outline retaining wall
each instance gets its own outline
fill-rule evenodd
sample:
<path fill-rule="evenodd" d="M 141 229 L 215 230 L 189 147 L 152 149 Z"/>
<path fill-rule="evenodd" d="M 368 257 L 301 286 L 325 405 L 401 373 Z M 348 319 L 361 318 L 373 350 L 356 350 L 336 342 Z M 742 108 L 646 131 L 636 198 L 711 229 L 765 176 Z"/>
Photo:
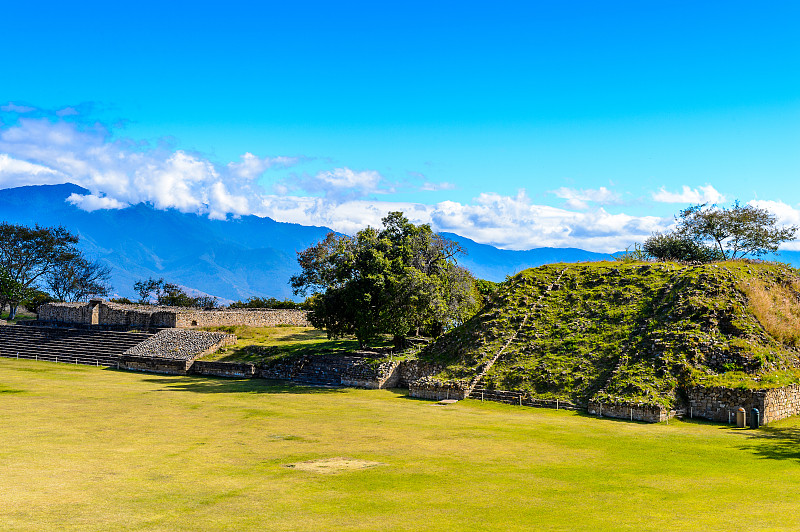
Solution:
<path fill-rule="evenodd" d="M 526 393 L 515 391 L 494 390 L 480 389 L 476 388 L 471 393 L 469 397 L 473 399 L 496 402 L 515 405 L 559 409 L 567 409 L 574 410 L 580 408 L 570 401 L 564 400 L 547 400 L 535 398 Z"/>
<path fill-rule="evenodd" d="M 190 373 L 198 375 L 223 377 L 234 378 L 252 378 L 256 376 L 257 372 L 255 365 L 247 363 L 240 363 L 205 361 L 195 360 L 190 367 Z"/>
<path fill-rule="evenodd" d="M 735 418 L 735 414 L 739 407 L 744 407 L 749 422 L 749 418 L 752 408 L 758 408 L 760 415 L 760 424 L 764 424 L 800 414 L 800 385 L 794 385 L 785 387 L 757 390 L 749 390 L 718 387 L 696 387 L 685 390 L 689 401 L 691 416 L 726 423 Z"/>
<path fill-rule="evenodd" d="M 176 375 L 187 375 L 194 360 L 187 360 L 149 357 L 142 357 L 127 355 L 123 355 L 119 357 L 120 363 L 118 368 L 138 371 Z"/>
<path fill-rule="evenodd" d="M 615 403 L 601 403 L 589 402 L 587 410 L 589 414 L 604 417 L 654 423 L 665 421 L 674 416 L 675 412 L 664 407 L 637 404 Z"/>

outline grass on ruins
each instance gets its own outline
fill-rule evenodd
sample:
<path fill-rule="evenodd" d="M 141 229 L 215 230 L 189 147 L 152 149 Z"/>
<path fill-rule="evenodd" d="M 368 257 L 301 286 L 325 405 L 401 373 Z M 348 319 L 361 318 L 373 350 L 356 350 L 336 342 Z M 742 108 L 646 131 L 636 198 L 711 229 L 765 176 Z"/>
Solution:
<path fill-rule="evenodd" d="M 238 337 L 236 344 L 222 349 L 215 353 L 204 356 L 202 360 L 213 361 L 263 363 L 268 363 L 280 358 L 327 353 L 349 353 L 359 348 L 358 341 L 353 337 L 329 339 L 325 331 L 311 327 L 287 326 L 267 327 L 239 326 L 226 326 L 206 327 L 201 330 L 234 334 Z M 383 342 L 376 342 L 376 346 L 390 345 L 390 339 L 386 338 Z"/>
<path fill-rule="evenodd" d="M 446 406 L 407 398 L 402 391 L 313 388 L 267 382 L 164 376 L 0 358 L 0 530 L 416 530 L 800 530 L 800 420 L 787 420 L 757 431 L 731 429 L 727 426 L 692 422 L 653 425 L 596 419 L 579 413 L 509 406 L 469 400 Z"/>

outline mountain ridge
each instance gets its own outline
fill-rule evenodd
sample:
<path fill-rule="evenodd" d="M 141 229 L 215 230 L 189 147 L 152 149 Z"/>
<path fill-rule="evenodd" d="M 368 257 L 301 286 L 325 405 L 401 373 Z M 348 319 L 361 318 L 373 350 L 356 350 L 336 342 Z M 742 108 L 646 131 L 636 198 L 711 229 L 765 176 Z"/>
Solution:
<path fill-rule="evenodd" d="M 115 295 L 134 298 L 133 282 L 150 277 L 163 277 L 188 289 L 216 296 L 223 300 L 245 299 L 252 296 L 286 298 L 292 297 L 288 279 L 299 271 L 295 254 L 317 242 L 333 229 L 317 226 L 306 226 L 249 215 L 225 220 L 212 220 L 200 215 L 183 213 L 173 209 L 159 210 L 150 205 L 141 203 L 123 209 L 84 211 L 66 201 L 71 194 L 86 194 L 90 192 L 74 184 L 38 185 L 0 189 L 0 220 L 12 223 L 48 226 L 63 225 L 81 237 L 80 247 L 92 260 L 99 260 L 112 268 L 112 281 Z M 500 249 L 490 245 L 478 243 L 456 234 L 443 231 L 442 235 L 459 243 L 466 253 L 457 260 L 477 277 L 494 281 L 501 281 L 526 269 L 551 263 L 608 260 L 612 255 L 573 248 L 540 248 L 518 251 Z"/>

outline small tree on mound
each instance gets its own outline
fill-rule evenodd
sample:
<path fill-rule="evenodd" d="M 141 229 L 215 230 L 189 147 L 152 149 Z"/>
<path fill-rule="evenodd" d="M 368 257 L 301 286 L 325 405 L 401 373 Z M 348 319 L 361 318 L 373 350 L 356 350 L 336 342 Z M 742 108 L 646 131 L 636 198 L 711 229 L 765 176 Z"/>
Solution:
<path fill-rule="evenodd" d="M 777 251 L 781 243 L 794 239 L 798 230 L 797 226 L 776 227 L 777 217 L 768 210 L 750 205 L 741 205 L 737 200 L 731 208 L 703 205 L 696 205 L 682 210 L 676 218 L 678 223 L 675 231 L 670 233 L 655 233 L 645 241 L 644 248 L 649 254 L 660 260 L 700 261 L 704 262 L 740 258 L 747 255 L 758 256 Z"/>

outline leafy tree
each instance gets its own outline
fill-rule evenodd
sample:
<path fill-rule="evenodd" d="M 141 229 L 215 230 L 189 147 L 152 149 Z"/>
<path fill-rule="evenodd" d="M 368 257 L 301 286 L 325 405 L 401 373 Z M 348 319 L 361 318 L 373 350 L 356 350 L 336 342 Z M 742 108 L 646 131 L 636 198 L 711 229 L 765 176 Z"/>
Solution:
<path fill-rule="evenodd" d="M 381 334 L 392 334 L 396 347 L 401 347 L 410 332 L 422 330 L 435 335 L 451 325 L 462 321 L 474 312 L 479 298 L 473 276 L 457 265 L 456 256 L 464 251 L 456 244 L 434 233 L 428 225 L 414 226 L 399 212 L 393 212 L 383 219 L 383 229 L 365 228 L 353 237 L 330 234 L 317 244 L 297 254 L 302 273 L 291 278 L 294 294 L 315 294 L 307 301 L 312 311 L 310 318 L 313 325 L 324 329 L 333 338 L 346 334 L 354 334 L 362 347 Z"/>
<path fill-rule="evenodd" d="M 146 280 L 142 280 L 134 282 L 134 290 L 139 294 L 139 303 L 144 304 L 150 304 L 153 298 L 157 299 L 159 294 L 163 288 L 165 282 L 163 278 L 157 280 L 153 278 L 149 278 Z"/>
<path fill-rule="evenodd" d="M 746 255 L 760 256 L 770 252 L 775 252 L 782 242 L 793 240 L 798 230 L 798 226 L 776 227 L 776 216 L 766 209 L 748 205 L 741 205 L 737 200 L 731 208 L 721 208 L 714 206 L 707 208 L 707 204 L 693 206 L 680 211 L 676 233 L 698 244 L 711 247 L 717 251 L 721 259 L 732 259 Z"/>
<path fill-rule="evenodd" d="M 205 295 L 201 296 L 190 296 L 178 285 L 172 283 L 168 283 L 162 278 L 158 279 L 150 278 L 143 281 L 138 281 L 134 283 L 134 289 L 140 296 L 139 302 L 143 304 L 150 304 L 154 299 L 156 304 L 167 306 L 194 307 L 212 308 L 217 306 L 217 298 Z"/>
<path fill-rule="evenodd" d="M 110 281 L 111 269 L 98 261 L 91 262 L 81 255 L 73 255 L 66 257 L 57 263 L 51 271 L 45 276 L 45 286 L 56 299 L 62 301 L 84 301 L 94 297 L 106 297 L 111 291 Z"/>
<path fill-rule="evenodd" d="M 9 320 L 15 316 L 17 307 L 37 284 L 59 264 L 78 254 L 75 247 L 79 238 L 63 227 L 41 227 L 37 224 L 34 228 L 3 222 L 0 226 L 0 266 L 4 276 L 0 290 L 0 307 L 10 304 Z"/>

